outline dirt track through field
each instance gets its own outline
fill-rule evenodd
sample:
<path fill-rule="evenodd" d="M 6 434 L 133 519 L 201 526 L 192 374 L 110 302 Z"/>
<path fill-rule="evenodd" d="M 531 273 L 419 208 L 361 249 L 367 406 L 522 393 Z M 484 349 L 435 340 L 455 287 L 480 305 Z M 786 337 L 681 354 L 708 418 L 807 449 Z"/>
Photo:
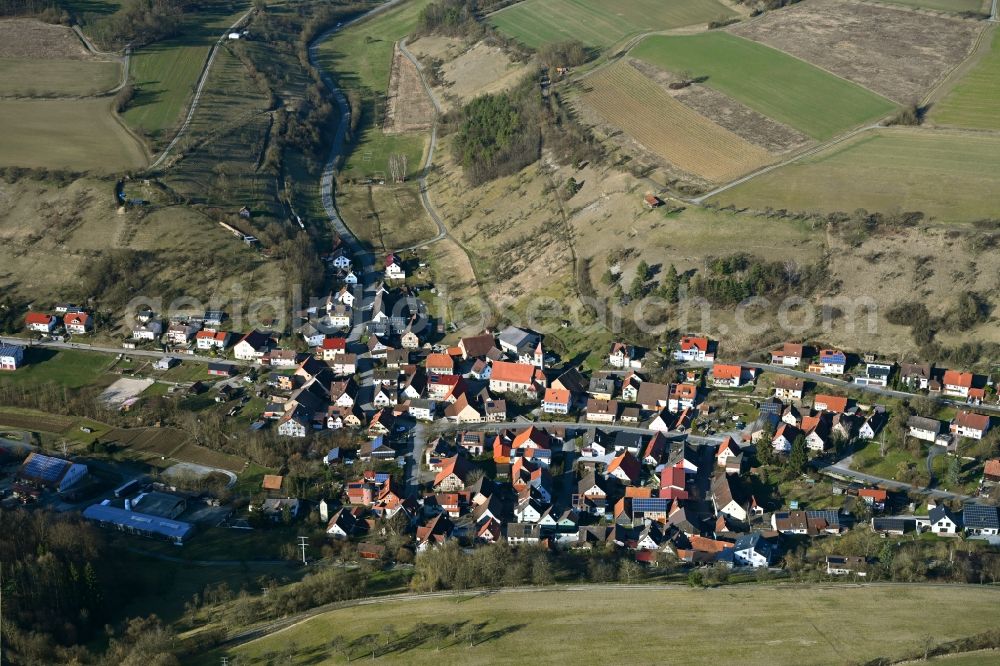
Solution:
<path fill-rule="evenodd" d="M 399 44 L 395 44 L 387 100 L 387 108 L 383 131 L 387 134 L 429 130 L 432 125 L 434 117 L 434 107 L 424 89 L 418 69 L 401 51 Z"/>

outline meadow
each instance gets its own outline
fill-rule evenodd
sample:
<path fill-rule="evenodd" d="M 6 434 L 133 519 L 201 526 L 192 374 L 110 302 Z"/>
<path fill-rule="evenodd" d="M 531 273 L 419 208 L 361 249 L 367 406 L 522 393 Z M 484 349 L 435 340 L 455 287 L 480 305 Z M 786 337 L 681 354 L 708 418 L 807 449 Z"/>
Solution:
<path fill-rule="evenodd" d="M 817 155 L 768 173 L 722 193 L 712 199 L 715 203 L 760 209 L 769 208 L 821 213 L 865 208 L 871 211 L 920 211 L 946 222 L 970 221 L 1000 216 L 1000 176 L 1000 137 L 970 134 L 941 130 L 886 129 L 864 133 Z"/>
<path fill-rule="evenodd" d="M 36 168 L 65 169 L 106 173 L 140 168 L 148 162 L 142 146 L 113 117 L 109 100 L 101 98 L 83 99 L 31 100 L 0 100 L 0 166 L 16 166 Z"/>
<path fill-rule="evenodd" d="M 10 384 L 28 386 L 36 386 L 41 384 L 52 383 L 69 388 L 78 388 L 91 385 L 97 385 L 98 381 L 112 365 L 113 357 L 103 354 L 69 350 L 56 351 L 42 348 L 29 348 L 25 355 L 25 366 L 13 373 L 0 374 L 0 384 Z"/>
<path fill-rule="evenodd" d="M 930 117 L 932 121 L 938 124 L 978 129 L 1000 129 L 1000 39 L 995 29 L 990 37 L 991 43 L 988 53 L 957 84 L 944 98 L 932 106 Z"/>
<path fill-rule="evenodd" d="M 43 60 L 0 57 L 0 96 L 37 97 L 74 96 L 87 96 L 97 94 L 114 88 L 120 79 L 122 66 L 118 63 L 110 61 L 68 59 L 49 59 Z"/>
<path fill-rule="evenodd" d="M 133 53 L 131 61 L 131 77 L 138 92 L 122 116 L 130 126 L 146 135 L 156 147 L 166 144 L 174 136 L 172 131 L 182 121 L 211 47 L 225 28 L 232 24 L 246 9 L 230 12 L 223 6 L 199 12 L 187 21 L 180 36 L 138 49 Z"/>
<path fill-rule="evenodd" d="M 647 149 L 683 170 L 715 182 L 725 182 L 772 161 L 768 151 L 749 142 L 708 119 L 676 100 L 655 82 L 649 79 L 626 62 L 620 61 L 584 79 L 581 101 L 592 108 L 608 122 L 621 128 Z"/>
<path fill-rule="evenodd" d="M 417 199 L 417 186 L 414 180 L 421 170 L 428 132 L 385 134 L 382 125 L 385 113 L 395 42 L 409 35 L 416 26 L 420 13 L 430 0 L 414 0 L 336 32 L 319 46 L 317 56 L 319 66 L 330 72 L 337 85 L 349 95 L 356 94 L 360 101 L 360 116 L 354 138 L 342 166 L 342 177 L 348 179 L 388 178 L 388 161 L 391 154 L 406 155 L 409 183 L 403 186 L 406 198 L 416 204 L 412 209 L 404 211 L 393 201 L 388 208 L 374 201 L 374 210 L 388 213 L 380 222 L 373 214 L 373 203 L 365 191 L 358 189 L 338 198 L 346 223 L 366 242 L 375 248 L 383 247 L 383 234 L 390 239 L 386 244 L 396 246 L 405 245 L 397 235 L 403 224 L 410 224 L 416 215 L 424 219 L 418 226 L 422 227 L 429 223 Z M 425 235 L 419 232 L 411 237 L 417 240 L 434 235 L 431 231 Z"/>
<path fill-rule="evenodd" d="M 892 102 L 856 85 L 827 73 L 816 67 L 766 46 L 721 32 L 713 32 L 687 36 L 654 36 L 646 38 L 631 51 L 631 55 L 663 69 L 678 73 L 688 71 L 695 77 L 707 77 L 704 84 L 723 92 L 761 113 L 795 128 L 817 140 L 826 140 L 848 129 L 877 119 L 890 113 L 895 106 Z"/>
<path fill-rule="evenodd" d="M 703 23 L 736 15 L 730 8 L 715 0 L 632 0 L 609 3 L 604 0 L 527 0 L 515 4 L 490 16 L 490 21 L 498 30 L 535 49 L 548 44 L 569 40 L 578 40 L 591 47 L 600 48 L 608 47 L 628 36 L 648 31 L 661 30 Z"/>
<path fill-rule="evenodd" d="M 750 586 L 707 589 L 673 587 L 616 589 L 612 586 L 566 590 L 518 590 L 417 599 L 388 600 L 330 611 L 269 636 L 226 651 L 226 655 L 244 665 L 273 663 L 330 664 L 365 657 L 365 635 L 377 637 L 390 622 L 397 636 L 378 648 L 378 660 L 385 663 L 426 664 L 454 663 L 487 664 L 644 663 L 670 661 L 663 655 L 684 654 L 683 663 L 769 665 L 860 663 L 880 656 L 897 657 L 921 651 L 928 635 L 933 645 L 994 628 L 998 591 L 974 586 Z M 732 632 L 732 620 L 750 607 L 767 621 L 745 623 L 732 640 L 718 640 Z M 878 609 L 879 622 L 843 622 L 859 608 Z M 417 623 L 458 628 L 435 636 L 426 628 L 415 630 Z M 218 664 L 220 652 L 206 654 L 198 664 Z M 473 627 L 478 630 L 475 641 L 462 636 Z"/>
<path fill-rule="evenodd" d="M 360 241 L 378 253 L 415 245 L 434 236 L 437 229 L 422 207 L 416 187 L 407 185 L 399 186 L 383 186 L 349 185 L 345 184 L 338 192 L 337 200 L 340 211 L 350 222 L 352 230 Z"/>

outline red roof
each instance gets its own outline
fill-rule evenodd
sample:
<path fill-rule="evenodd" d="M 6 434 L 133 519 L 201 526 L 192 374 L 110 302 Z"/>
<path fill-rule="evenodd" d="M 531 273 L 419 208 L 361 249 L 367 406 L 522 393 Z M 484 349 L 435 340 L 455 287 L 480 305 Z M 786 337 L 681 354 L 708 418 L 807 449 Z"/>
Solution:
<path fill-rule="evenodd" d="M 673 466 L 665 467 L 661 470 L 661 483 L 660 481 L 661 490 L 671 487 L 681 489 L 685 488 L 686 480 L 686 476 L 683 467 Z"/>
<path fill-rule="evenodd" d="M 740 379 L 742 375 L 743 370 L 742 366 L 738 365 L 714 364 L 712 371 L 713 377 L 716 379 Z"/>
<path fill-rule="evenodd" d="M 49 325 L 52 319 L 50 315 L 43 313 L 31 312 L 26 315 L 25 320 L 26 324 L 34 324 Z"/>
<path fill-rule="evenodd" d="M 972 388 L 973 378 L 973 373 L 964 373 L 952 370 L 946 370 L 943 376 L 943 382 L 945 385 L 958 386 L 968 388 Z"/>
<path fill-rule="evenodd" d="M 707 338 L 699 337 L 686 336 L 680 339 L 680 346 L 681 350 L 686 351 L 693 349 L 697 349 L 700 351 L 706 352 L 708 349 L 709 342 Z"/>
<path fill-rule="evenodd" d="M 536 369 L 533 365 L 501 361 L 497 361 L 493 363 L 491 375 L 491 380 L 527 385 L 532 383 L 534 379 Z"/>
<path fill-rule="evenodd" d="M 868 497 L 878 502 L 885 502 L 888 498 L 887 490 L 875 488 L 867 488 L 858 490 L 858 497 Z"/>
<path fill-rule="evenodd" d="M 629 451 L 625 451 L 611 460 L 607 468 L 607 473 L 609 474 L 620 468 L 625 474 L 630 481 L 636 481 L 639 477 L 641 470 L 641 464 Z"/>
<path fill-rule="evenodd" d="M 984 475 L 993 478 L 1000 478 L 1000 458 L 996 458 L 987 460 L 984 465 Z"/>
<path fill-rule="evenodd" d="M 512 448 L 521 448 L 527 446 L 531 446 L 535 448 L 548 449 L 551 447 L 551 436 L 545 431 L 531 426 L 518 434 L 514 439 L 512 443 Z"/>
<path fill-rule="evenodd" d="M 283 477 L 279 475 L 264 475 L 262 485 L 263 489 L 268 490 L 280 490 L 283 482 Z"/>
<path fill-rule="evenodd" d="M 845 413 L 848 403 L 848 398 L 840 396 L 835 396 L 823 394 L 817 394 L 814 400 L 814 404 L 818 410 L 820 405 L 825 405 L 824 411 L 839 413 Z"/>
<path fill-rule="evenodd" d="M 77 313 L 72 313 L 65 315 L 64 322 L 66 326 L 74 325 L 86 325 L 89 320 L 89 314 L 82 312 Z"/>
<path fill-rule="evenodd" d="M 989 426 L 990 420 L 989 416 L 963 410 L 958 412 L 954 420 L 954 425 L 981 431 L 985 431 Z"/>
<path fill-rule="evenodd" d="M 323 340 L 322 345 L 322 349 L 327 350 L 346 350 L 346 344 L 347 340 L 345 338 L 337 337 L 328 337 Z"/>
<path fill-rule="evenodd" d="M 454 368 L 454 362 L 451 356 L 447 354 L 437 353 L 433 353 L 427 356 L 425 364 L 428 369 L 442 368 L 446 368 L 450 370 Z"/>
<path fill-rule="evenodd" d="M 568 405 L 570 402 L 570 393 L 568 390 L 552 388 L 548 388 L 545 393 L 543 402 L 564 405 Z"/>

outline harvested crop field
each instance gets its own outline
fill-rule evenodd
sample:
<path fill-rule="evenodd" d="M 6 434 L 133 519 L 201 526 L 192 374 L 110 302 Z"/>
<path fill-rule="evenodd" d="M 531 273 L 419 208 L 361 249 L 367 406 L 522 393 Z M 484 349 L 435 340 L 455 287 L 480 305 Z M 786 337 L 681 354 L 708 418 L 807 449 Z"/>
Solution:
<path fill-rule="evenodd" d="M 933 105 L 931 111 L 931 119 L 938 124 L 978 129 L 1000 129 L 1000 37 L 994 29 L 988 52 L 957 84 L 941 101 Z"/>
<path fill-rule="evenodd" d="M 644 147 L 682 170 L 715 182 L 729 180 L 770 162 L 772 157 L 767 151 L 714 123 L 673 98 L 660 86 L 626 62 L 618 62 L 585 79 L 580 101 L 595 111 L 609 123 L 621 128 Z"/>
<path fill-rule="evenodd" d="M 33 19 L 18 19 L 0 20 L 0 58 L 49 59 L 87 59 L 91 57 L 74 32 L 68 27 L 46 23 Z"/>
<path fill-rule="evenodd" d="M 141 146 L 113 117 L 109 99 L 94 98 L 73 100 L 0 100 L 0 166 L 16 166 L 36 168 L 66 169 L 104 173 L 139 168 L 148 162 Z"/>
<path fill-rule="evenodd" d="M 891 4 L 920 9 L 925 9 L 949 13 L 977 13 L 986 16 L 990 13 L 991 0 L 879 0 Z"/>
<path fill-rule="evenodd" d="M 47 60 L 0 57 L 0 97 L 88 96 L 105 92 L 115 87 L 120 80 L 121 64 L 111 61 L 63 59 L 61 60 Z"/>
<path fill-rule="evenodd" d="M 744 104 L 706 85 L 694 84 L 675 89 L 669 87 L 681 81 L 680 77 L 633 58 L 629 62 L 645 75 L 663 86 L 668 94 L 695 111 L 748 141 L 775 154 L 787 152 L 803 147 L 811 142 L 809 137 L 752 109 Z"/>
<path fill-rule="evenodd" d="M 811 157 L 768 173 L 718 195 L 712 199 L 719 204 L 759 209 L 769 208 L 811 212 L 852 211 L 860 207 L 873 211 L 920 211 L 942 221 L 958 222 L 1000 217 L 1000 137 L 942 130 L 893 129 L 867 132 Z"/>
<path fill-rule="evenodd" d="M 29 431 L 39 431 L 58 434 L 64 433 L 76 424 L 77 418 L 24 410 L 0 409 L 0 426 L 12 427 Z"/>
<path fill-rule="evenodd" d="M 525 0 L 491 15 L 490 20 L 500 31 L 532 48 L 567 40 L 578 40 L 591 47 L 606 47 L 630 35 L 647 31 L 662 30 L 704 23 L 717 19 L 734 16 L 735 12 L 717 0 L 634 0 L 611 2 L 607 0 Z"/>
<path fill-rule="evenodd" d="M 846 0 L 807 0 L 788 8 L 767 13 L 759 19 L 736 25 L 727 30 L 733 34 L 772 46 L 845 78 L 897 102 L 906 103 L 920 98 L 968 55 L 982 27 L 978 22 L 934 16 L 905 10 Z"/>
<path fill-rule="evenodd" d="M 528 69 L 526 65 L 513 62 L 507 54 L 500 48 L 481 41 L 468 48 L 461 40 L 430 37 L 421 39 L 410 45 L 410 49 L 422 58 L 439 58 L 445 62 L 440 68 L 442 83 L 436 90 L 440 103 L 447 110 L 468 102 L 478 95 L 499 93 L 515 86 Z"/>
<path fill-rule="evenodd" d="M 187 441 L 188 435 L 183 431 L 172 428 L 118 428 L 107 433 L 106 439 L 127 448 L 132 451 L 152 455 L 167 456 Z"/>
<path fill-rule="evenodd" d="M 404 56 L 397 45 L 394 50 L 386 106 L 386 115 L 382 131 L 392 134 L 396 133 L 426 130 L 430 128 L 434 117 L 433 105 L 425 90 L 419 73 L 415 65 Z"/>
<path fill-rule="evenodd" d="M 826 140 L 848 129 L 887 115 L 895 107 L 890 101 L 865 89 L 773 48 L 723 32 L 713 32 L 695 35 L 647 37 L 632 50 L 631 55 L 662 69 L 677 73 L 689 71 L 696 77 L 708 77 L 704 85 L 714 88 L 779 122 L 786 124 L 818 140 Z"/>

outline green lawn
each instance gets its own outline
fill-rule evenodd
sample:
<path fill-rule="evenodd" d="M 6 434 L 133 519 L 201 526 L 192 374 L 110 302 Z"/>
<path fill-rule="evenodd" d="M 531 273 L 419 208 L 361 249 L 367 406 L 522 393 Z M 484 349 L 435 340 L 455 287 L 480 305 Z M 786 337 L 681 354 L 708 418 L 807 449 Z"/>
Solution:
<path fill-rule="evenodd" d="M 56 351 L 39 348 L 28 348 L 25 354 L 25 365 L 13 373 L 0 373 L 0 384 L 18 384 L 30 386 L 46 383 L 53 383 L 71 388 L 78 388 L 93 384 L 112 366 L 113 358 L 105 354 L 66 350 Z"/>
<path fill-rule="evenodd" d="M 337 32 L 321 44 L 318 50 L 319 65 L 333 74 L 339 86 L 346 90 L 359 88 L 384 94 L 388 88 L 394 43 L 411 33 L 416 26 L 420 12 L 431 0 L 411 0 L 400 6 Z"/>
<path fill-rule="evenodd" d="M 627 36 L 647 31 L 660 30 L 703 23 L 736 15 L 733 11 L 716 0 L 619 0 L 612 2 L 605 0 L 525 0 L 492 15 L 489 21 L 502 32 L 533 48 L 561 41 L 578 40 L 591 47 L 603 48 L 611 45 Z"/>
<path fill-rule="evenodd" d="M 1000 137 L 987 135 L 969 135 L 945 131 L 898 129 L 866 133 L 820 154 L 763 175 L 712 198 L 716 203 L 761 209 L 768 207 L 810 212 L 853 211 L 858 208 L 886 212 L 895 210 L 919 211 L 945 222 L 960 222 L 1000 216 Z"/>
<path fill-rule="evenodd" d="M 631 51 L 632 55 L 663 69 L 678 72 L 690 71 L 695 77 L 707 77 L 705 84 L 726 94 L 767 116 L 789 125 L 818 140 L 826 140 L 848 129 L 887 115 L 896 107 L 892 102 L 867 90 L 772 48 L 722 32 L 712 32 L 688 36 L 653 36 L 645 39 Z"/>
<path fill-rule="evenodd" d="M 378 652 L 379 663 L 422 664 L 460 663 L 465 664 L 672 663 L 668 655 L 683 655 L 683 664 L 814 665 L 859 663 L 882 656 L 898 657 L 918 651 L 929 634 L 935 644 L 995 628 L 1000 591 L 977 586 L 787 587 L 750 585 L 703 590 L 675 587 L 617 590 L 608 587 L 571 591 L 509 591 L 355 606 L 331 611 L 270 636 L 227 651 L 204 654 L 197 664 L 217 664 L 223 654 L 245 666 L 273 663 L 309 665 L 337 663 L 366 658 L 361 636 L 380 633 L 391 622 L 398 636 Z M 418 622 L 480 628 L 476 646 L 447 632 L 443 638 L 413 632 Z M 738 640 L 718 640 L 732 631 L 732 618 L 745 614 L 748 607 L 768 621 L 743 623 Z M 878 609 L 879 622 L 853 622 L 845 629 L 843 620 L 859 609 Z"/>
<path fill-rule="evenodd" d="M 989 53 L 969 72 L 964 76 L 945 98 L 933 106 L 931 112 L 931 119 L 938 124 L 979 129 L 1000 129 L 1000 38 L 994 28 Z"/>
<path fill-rule="evenodd" d="M 241 9 L 231 13 L 222 5 L 209 10 L 198 12 L 196 18 L 188 21 L 180 36 L 138 49 L 133 53 L 130 66 L 132 79 L 137 91 L 134 99 L 123 114 L 125 121 L 132 127 L 148 135 L 156 145 L 167 143 L 184 117 L 209 51 L 224 29 L 233 23 L 246 9 Z"/>

